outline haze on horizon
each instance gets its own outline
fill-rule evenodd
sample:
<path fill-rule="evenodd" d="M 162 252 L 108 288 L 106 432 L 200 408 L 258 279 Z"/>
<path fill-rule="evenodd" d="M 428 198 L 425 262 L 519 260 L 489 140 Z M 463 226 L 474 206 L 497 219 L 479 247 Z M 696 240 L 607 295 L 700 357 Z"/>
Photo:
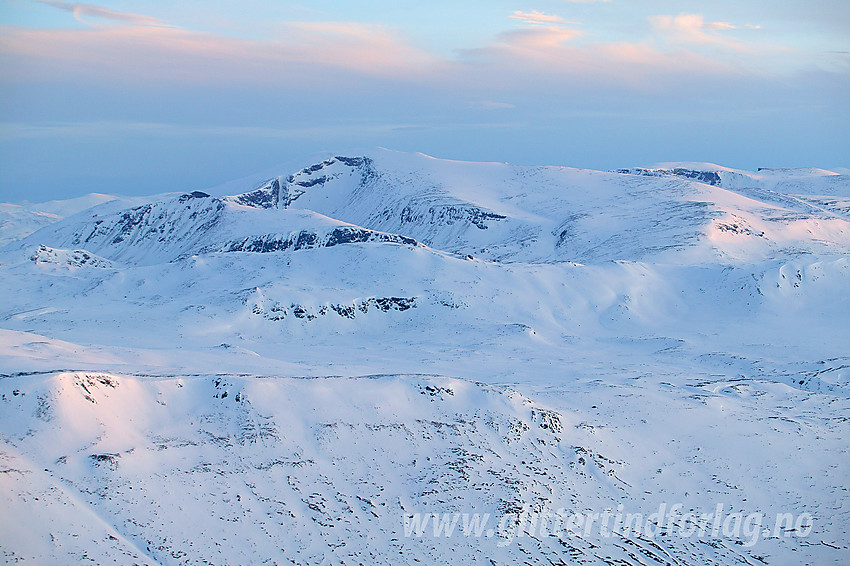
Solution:
<path fill-rule="evenodd" d="M 263 0 L 191 2 L 119 0 L 91 4 L 52 0 L 4 0 L 0 5 L 0 200 L 34 202 L 95 192 L 137 194 L 200 189 L 318 151 L 380 146 L 449 158 L 609 169 L 667 161 L 707 161 L 745 169 L 776 166 L 850 167 L 850 12 L 842 1 L 707 2 L 660 0 L 576 0 L 432 2 L 323 1 L 306 4 Z"/>

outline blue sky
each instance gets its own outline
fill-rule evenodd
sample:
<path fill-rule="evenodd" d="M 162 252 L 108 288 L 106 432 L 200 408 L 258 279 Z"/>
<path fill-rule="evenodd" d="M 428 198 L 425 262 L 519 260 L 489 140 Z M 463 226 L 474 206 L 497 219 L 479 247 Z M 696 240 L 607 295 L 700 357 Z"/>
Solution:
<path fill-rule="evenodd" d="M 714 2 L 643 0 L 577 1 L 324 1 L 305 3 L 254 0 L 165 2 L 136 0 L 77 3 L 55 0 L 0 0 L 0 201 L 43 200 L 96 192 L 133 194 L 200 189 L 323 150 L 346 152 L 363 147 L 381 146 L 450 158 L 564 165 L 604 169 L 666 161 L 711 161 L 734 167 L 785 166 L 849 167 L 850 159 L 850 11 L 845 0 Z"/>

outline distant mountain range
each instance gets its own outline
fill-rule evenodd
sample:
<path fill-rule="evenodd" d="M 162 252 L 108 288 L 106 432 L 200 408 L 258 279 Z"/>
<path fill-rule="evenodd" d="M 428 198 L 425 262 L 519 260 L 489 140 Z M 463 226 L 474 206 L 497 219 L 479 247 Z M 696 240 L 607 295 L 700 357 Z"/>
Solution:
<path fill-rule="evenodd" d="M 214 196 L 198 191 L 117 211 L 115 203 L 89 211 L 27 240 L 57 247 L 77 247 L 127 264 L 168 262 L 182 256 L 224 251 L 277 251 L 283 246 L 307 247 L 369 240 L 413 244 L 412 239 L 436 250 L 493 261 L 530 263 L 571 261 L 590 263 L 610 260 L 679 262 L 752 260 L 800 251 L 839 251 L 847 249 L 850 196 L 848 177 L 816 169 L 738 171 L 707 164 L 625 169 L 610 173 L 555 167 L 521 167 L 502 164 L 454 162 L 377 150 L 370 156 L 332 157 L 294 173 L 273 177 L 239 195 Z M 75 212 L 77 198 L 68 205 Z"/>

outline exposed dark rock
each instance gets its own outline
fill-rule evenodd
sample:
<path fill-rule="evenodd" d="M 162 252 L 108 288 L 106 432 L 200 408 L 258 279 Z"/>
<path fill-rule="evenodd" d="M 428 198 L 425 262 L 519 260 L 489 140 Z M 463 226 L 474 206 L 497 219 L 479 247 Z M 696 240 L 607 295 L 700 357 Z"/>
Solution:
<path fill-rule="evenodd" d="M 347 305 L 331 304 L 330 307 L 333 310 L 340 316 L 347 318 L 353 319 L 356 315 L 356 311 L 355 307 L 351 305 Z"/>
<path fill-rule="evenodd" d="M 132 245 L 138 250 L 148 249 L 154 246 L 178 242 L 189 249 L 218 223 L 225 204 L 217 198 L 196 198 L 189 195 L 184 195 L 175 200 L 162 201 L 133 208 L 105 218 L 100 218 L 80 228 L 70 237 L 70 244 L 74 246 L 82 244 L 96 253 L 110 259 Z M 118 248 L 114 247 L 124 243 Z"/>
<path fill-rule="evenodd" d="M 260 187 L 250 192 L 232 197 L 233 201 L 241 205 L 250 206 L 257 208 L 273 208 L 277 206 L 280 200 L 281 187 L 278 179 L 276 178 L 264 182 Z"/>
<path fill-rule="evenodd" d="M 461 205 L 430 206 L 427 211 L 423 212 L 408 206 L 403 209 L 400 214 L 401 223 L 426 223 L 434 225 L 450 225 L 463 222 L 469 223 L 483 230 L 488 228 L 487 220 L 504 220 L 506 216 L 484 210 L 478 207 Z"/>
<path fill-rule="evenodd" d="M 706 171 L 699 171 L 680 168 L 675 168 L 671 172 L 677 176 L 694 180 L 715 186 L 720 185 L 721 181 L 720 175 L 716 172 Z"/>
<path fill-rule="evenodd" d="M 193 191 L 193 192 L 186 194 L 181 195 L 178 200 L 182 203 L 192 199 L 201 198 L 207 198 L 211 196 L 206 193 L 199 191 Z"/>
<path fill-rule="evenodd" d="M 314 179 L 310 179 L 305 181 L 300 181 L 293 183 L 299 186 L 305 188 L 309 188 L 318 185 L 323 185 L 332 178 L 326 176 L 322 176 Z"/>
<path fill-rule="evenodd" d="M 720 231 L 743 235 L 746 235 L 758 237 L 764 237 L 764 232 L 760 231 L 756 232 L 747 226 L 737 222 L 732 224 L 722 223 L 718 223 L 717 227 Z"/>
<path fill-rule="evenodd" d="M 92 454 L 88 457 L 94 465 L 105 467 L 113 471 L 117 470 L 120 456 L 119 454 L 110 454 L 103 453 L 99 454 Z"/>
<path fill-rule="evenodd" d="M 372 160 L 365 157 L 349 157 L 337 156 L 305 168 L 287 178 L 286 183 L 281 188 L 280 193 L 279 206 L 285 209 L 289 206 L 309 189 L 322 186 L 339 176 L 340 172 L 329 172 L 314 176 L 337 163 L 350 167 L 359 171 L 362 185 L 369 179 L 377 175 L 371 166 Z"/>
<path fill-rule="evenodd" d="M 373 242 L 393 243 L 414 246 L 419 245 L 415 239 L 399 235 L 383 233 L 356 227 L 337 227 L 324 236 L 317 233 L 308 231 L 301 231 L 297 233 L 284 235 L 278 234 L 268 234 L 261 236 L 250 237 L 240 241 L 233 241 L 226 244 L 216 251 L 222 252 L 243 252 L 266 253 L 291 250 L 313 249 L 323 247 L 330 247 L 341 244 Z"/>
<path fill-rule="evenodd" d="M 710 171 L 702 171 L 683 168 L 665 169 L 656 169 L 632 168 L 630 169 L 618 169 L 614 171 L 623 174 L 630 174 L 648 176 L 673 176 L 693 180 L 715 186 L 721 185 L 722 180 L 718 172 Z"/>
<path fill-rule="evenodd" d="M 138 227 L 139 227 L 150 214 L 153 206 L 149 204 L 126 211 L 122 214 L 118 224 L 119 234 L 113 238 L 112 243 L 116 244 L 121 242 Z"/>
<path fill-rule="evenodd" d="M 370 166 L 372 162 L 371 158 L 363 157 L 354 157 L 352 158 L 340 156 L 336 156 L 335 159 L 340 162 L 350 167 L 357 167 Z"/>
<path fill-rule="evenodd" d="M 285 319 L 290 313 L 299 319 L 310 321 L 326 316 L 332 311 L 342 318 L 355 319 L 358 310 L 364 314 L 376 309 L 381 312 L 398 311 L 404 311 L 416 307 L 416 297 L 386 297 L 380 298 L 372 297 L 355 304 L 338 304 L 332 303 L 318 306 L 314 311 L 302 305 L 293 303 L 288 308 L 278 303 L 266 310 L 261 304 L 253 304 L 251 308 L 253 314 L 261 316 L 267 320 L 276 321 Z"/>
<path fill-rule="evenodd" d="M 361 302 L 359 307 L 362 312 L 368 312 L 370 307 L 375 307 L 384 312 L 391 310 L 404 311 L 415 307 L 415 297 L 411 298 L 406 298 L 392 297 L 390 298 L 371 298 Z"/>

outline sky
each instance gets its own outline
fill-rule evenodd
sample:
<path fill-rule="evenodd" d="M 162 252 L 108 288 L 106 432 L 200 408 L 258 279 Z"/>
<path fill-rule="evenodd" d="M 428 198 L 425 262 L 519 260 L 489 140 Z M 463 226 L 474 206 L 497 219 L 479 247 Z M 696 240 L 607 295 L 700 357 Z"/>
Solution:
<path fill-rule="evenodd" d="M 825 168 L 850 167 L 850 4 L 847 0 L 767 1 L 612 0 L 314 1 L 307 3 L 266 0 L 122 0 L 80 3 L 57 0 L 0 0 L 0 202 L 43 201 L 95 192 L 130 195 L 202 189 L 324 151 L 347 153 L 378 146 L 453 159 L 609 169 L 675 161 L 705 161 L 737 168 L 817 166 Z"/>

